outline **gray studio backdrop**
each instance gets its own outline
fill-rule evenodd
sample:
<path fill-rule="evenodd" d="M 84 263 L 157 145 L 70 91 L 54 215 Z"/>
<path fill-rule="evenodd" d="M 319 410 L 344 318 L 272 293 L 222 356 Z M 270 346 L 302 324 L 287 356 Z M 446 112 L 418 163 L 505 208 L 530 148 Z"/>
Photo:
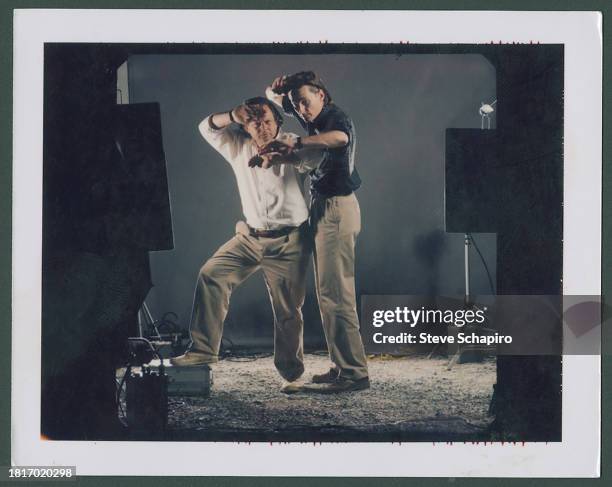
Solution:
<path fill-rule="evenodd" d="M 356 163 L 364 184 L 356 193 L 362 209 L 362 229 L 356 250 L 356 279 L 358 294 L 464 294 L 463 235 L 444 233 L 444 169 L 446 128 L 481 128 L 480 102 L 491 103 L 496 97 L 495 69 L 482 55 L 450 55 L 329 54 L 325 55 L 139 55 L 128 58 L 129 103 L 160 102 L 175 241 L 175 250 L 151 253 L 153 287 L 146 301 L 157 319 L 169 310 L 177 313 L 181 326 L 188 327 L 195 281 L 199 268 L 216 249 L 233 235 L 235 222 L 243 217 L 235 180 L 229 165 L 201 138 L 197 126 L 207 114 L 230 109 L 248 97 L 260 95 L 275 76 L 310 69 L 320 73 L 335 100 L 354 120 L 358 136 Z M 237 345 L 272 344 L 272 313 L 262 276 L 258 272 L 234 292 L 224 334 Z M 313 347 L 324 344 L 311 272 L 304 311 L 306 343 Z M 482 265 L 474 251 L 471 264 L 471 282 L 474 293 L 489 294 L 489 285 Z M 495 280 L 495 235 L 475 234 L 476 238 Z M 284 129 L 302 134 L 296 121 L 288 119 Z"/>

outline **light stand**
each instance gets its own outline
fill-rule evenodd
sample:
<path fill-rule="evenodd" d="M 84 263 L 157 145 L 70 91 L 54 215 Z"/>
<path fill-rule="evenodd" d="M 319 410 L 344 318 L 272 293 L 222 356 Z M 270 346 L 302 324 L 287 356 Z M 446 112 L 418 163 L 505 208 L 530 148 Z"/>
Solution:
<path fill-rule="evenodd" d="M 464 309 L 467 310 L 479 311 L 480 309 L 476 304 L 472 302 L 470 292 L 470 246 L 472 245 L 473 239 L 469 232 L 464 232 L 464 284 L 465 288 L 464 299 Z M 483 352 L 487 351 L 488 347 L 458 345 L 456 351 L 449 361 L 448 366 L 449 371 L 461 358 L 461 362 L 474 361 L 482 361 Z M 491 129 L 491 116 L 495 111 L 494 107 L 498 99 L 496 99 L 489 104 L 482 103 L 479 109 L 479 113 L 481 117 L 481 129 L 485 131 L 485 118 L 487 122 L 487 130 Z M 467 360 L 463 356 L 468 351 L 476 352 Z M 481 327 L 477 331 L 493 332 L 489 328 Z"/>
<path fill-rule="evenodd" d="M 495 348 L 484 345 L 457 345 L 457 349 L 449 361 L 447 366 L 448 370 L 452 369 L 453 365 L 459 361 L 460 363 L 473 362 L 481 362 L 483 359 L 483 354 Z M 487 308 L 481 309 L 476 303 L 472 302 L 470 292 L 470 249 L 473 239 L 470 233 L 466 232 L 464 235 L 464 281 L 465 285 L 464 300 L 464 310 L 483 311 Z M 494 333 L 494 330 L 483 326 L 479 326 L 473 331 L 477 332 Z M 465 355 L 469 352 L 474 352 L 471 356 L 466 358 Z"/>
<path fill-rule="evenodd" d="M 138 313 L 138 317 L 139 337 L 144 339 L 143 327 L 143 323 L 152 327 L 156 334 L 158 339 L 161 341 L 163 340 L 155 321 L 145 300 L 142 305 Z"/>

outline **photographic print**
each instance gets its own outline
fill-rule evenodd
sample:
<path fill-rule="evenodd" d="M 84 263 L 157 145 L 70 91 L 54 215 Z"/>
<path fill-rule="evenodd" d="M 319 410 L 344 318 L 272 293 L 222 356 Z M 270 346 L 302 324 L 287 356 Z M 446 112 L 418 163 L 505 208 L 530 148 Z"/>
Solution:
<path fill-rule="evenodd" d="M 490 445 L 483 455 L 528 455 L 528 447 L 546 446 L 542 458 L 525 468 L 545 473 L 548 456 L 578 440 L 566 420 L 573 367 L 587 367 L 598 384 L 599 275 L 576 263 L 571 232 L 599 232 L 598 190 L 585 200 L 582 179 L 597 173 L 599 139 L 583 156 L 579 177 L 574 172 L 584 140 L 572 127 L 586 123 L 574 110 L 577 32 L 589 31 L 588 45 L 597 45 L 596 14 L 563 18 L 576 29 L 563 37 L 510 38 L 468 41 L 459 26 L 456 35 L 401 37 L 401 24 L 390 22 L 391 35 L 355 37 L 355 24 L 364 19 L 354 11 L 344 27 L 340 13 L 320 13 L 326 23 L 342 26 L 340 35 L 218 37 L 214 20 L 245 22 L 240 13 L 198 11 L 196 17 L 210 27 L 209 34 L 185 39 L 196 25 L 187 21 L 180 35 L 146 34 L 155 23 L 142 13 L 132 12 L 133 19 L 145 18 L 141 35 L 83 36 L 88 21 L 101 26 L 113 16 L 74 11 L 67 16 L 70 26 L 85 14 L 75 36 L 40 35 L 36 55 L 40 92 L 31 102 L 40 132 L 38 212 L 39 314 L 28 321 L 40 344 L 40 382 L 12 399 L 28 398 L 40 414 L 16 442 L 35 441 L 49 462 L 71 457 L 81 441 L 99 448 L 114 445 L 175 446 L 190 455 L 194 444 L 220 455 L 228 448 L 245 455 L 270 445 L 285 453 L 293 445 L 315 458 L 333 450 L 358 458 L 372 448 L 389 448 L 388 461 L 408 450 L 462 448 L 461 454 Z M 270 29 L 312 19 L 313 12 L 276 12 L 259 20 Z M 304 470 L 249 463 L 235 474 L 299 475 Z M 599 433 L 586 434 L 585 460 L 574 471 L 593 474 Z M 354 474 L 405 475 L 407 470 L 363 465 Z M 16 29 L 34 26 L 41 17 L 22 10 Z M 492 17 L 463 14 L 468 22 L 504 22 L 502 14 Z M 585 84 L 601 83 L 600 67 L 591 65 Z M 315 474 L 352 474 L 324 463 Z M 172 11 L 167 24 L 178 28 L 185 12 Z M 16 73 L 23 69 L 28 53 L 17 50 Z M 450 13 L 430 13 L 423 21 L 445 20 Z M 595 218 L 576 222 L 577 206 Z M 591 402 L 592 423 L 598 426 L 599 406 Z M 567 348 L 569 332 L 584 348 Z M 202 475 L 225 472 L 223 461 Z M 418 14 L 403 12 L 404 19 L 414 26 Z M 521 475 L 505 463 L 501 474 Z M 585 399 L 599 397 L 595 387 Z"/>

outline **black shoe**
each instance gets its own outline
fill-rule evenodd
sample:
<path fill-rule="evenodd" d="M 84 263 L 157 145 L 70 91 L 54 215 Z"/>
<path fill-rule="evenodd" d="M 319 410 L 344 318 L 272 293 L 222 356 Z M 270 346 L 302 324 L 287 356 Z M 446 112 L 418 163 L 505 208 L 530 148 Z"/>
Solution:
<path fill-rule="evenodd" d="M 331 394 L 343 392 L 358 391 L 368 389 L 370 388 L 370 382 L 368 376 L 361 379 L 353 380 L 342 377 L 337 377 L 333 382 L 320 385 L 309 385 L 307 384 L 302 387 L 302 392 L 310 392 L 324 394 Z"/>
<path fill-rule="evenodd" d="M 313 375 L 311 382 L 317 384 L 326 384 L 333 383 L 337 379 L 339 375 L 339 371 L 331 367 L 328 371 L 322 374 Z"/>

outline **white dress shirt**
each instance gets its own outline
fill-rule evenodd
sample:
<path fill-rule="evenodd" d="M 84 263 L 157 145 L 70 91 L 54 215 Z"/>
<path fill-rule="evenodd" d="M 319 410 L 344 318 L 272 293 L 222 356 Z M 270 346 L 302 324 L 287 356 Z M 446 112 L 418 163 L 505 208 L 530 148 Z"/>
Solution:
<path fill-rule="evenodd" d="M 301 171 L 307 171 L 315 168 L 322 158 L 323 154 L 321 150 L 315 151 L 311 150 L 299 152 L 301 163 L 296 167 L 291 164 L 274 165 L 269 170 L 258 167 L 249 168 L 248 161 L 257 154 L 257 149 L 252 140 L 235 123 L 218 130 L 212 127 L 208 116 L 199 125 L 200 132 L 206 141 L 225 158 L 232 168 L 236 177 L 244 216 L 248 225 L 257 229 L 273 230 L 288 226 L 300 226 L 308 217 L 308 210 L 303 191 Z M 280 140 L 298 136 L 280 131 L 276 140 Z"/>

